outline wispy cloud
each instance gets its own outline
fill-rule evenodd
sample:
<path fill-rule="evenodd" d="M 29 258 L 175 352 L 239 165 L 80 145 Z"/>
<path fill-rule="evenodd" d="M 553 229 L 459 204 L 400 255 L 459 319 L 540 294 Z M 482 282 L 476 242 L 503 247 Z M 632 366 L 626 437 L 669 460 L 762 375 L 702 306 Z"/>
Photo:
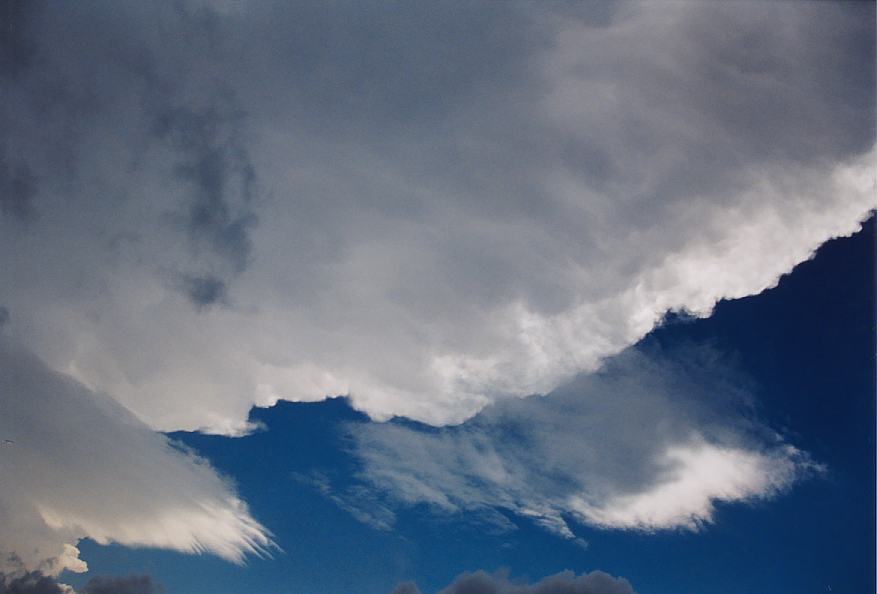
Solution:
<path fill-rule="evenodd" d="M 0 571 L 12 575 L 37 570 L 51 577 L 65 570 L 84 572 L 87 565 L 78 558 L 77 541 L 87 537 L 99 543 L 166 548 L 191 553 L 211 553 L 240 564 L 248 554 L 261 555 L 273 547 L 267 531 L 252 517 L 231 486 L 204 461 L 152 430 L 107 396 L 95 393 L 68 376 L 49 369 L 43 362 L 0 337 L 0 435 L 4 441 L 0 456 L 0 473 L 4 478 L 0 498 Z"/>
<path fill-rule="evenodd" d="M 494 404 L 458 427 L 435 429 L 400 423 L 356 423 L 348 426 L 355 453 L 363 465 L 360 478 L 376 493 L 395 506 L 425 504 L 439 514 L 512 512 L 564 537 L 575 538 L 575 523 L 599 528 L 650 531 L 669 529 L 697 529 L 713 520 L 717 502 L 747 502 L 771 497 L 820 467 L 758 420 L 744 382 L 710 349 L 690 347 L 671 355 L 632 350 L 610 361 L 604 371 L 581 378 L 548 396 Z M 361 506 L 367 509 L 373 505 L 367 499 Z"/>

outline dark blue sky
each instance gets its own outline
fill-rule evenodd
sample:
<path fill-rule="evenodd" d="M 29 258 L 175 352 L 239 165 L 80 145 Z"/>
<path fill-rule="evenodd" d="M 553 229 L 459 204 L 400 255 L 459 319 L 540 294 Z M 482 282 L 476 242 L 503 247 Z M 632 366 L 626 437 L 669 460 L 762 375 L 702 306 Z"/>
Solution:
<path fill-rule="evenodd" d="M 397 524 L 388 532 L 362 524 L 301 477 L 317 471 L 331 474 L 336 488 L 344 488 L 359 469 L 344 436 L 345 422 L 369 422 L 340 399 L 313 404 L 281 403 L 271 409 L 254 409 L 251 419 L 265 424 L 266 430 L 238 439 L 179 432 L 173 436 L 192 447 L 235 482 L 256 518 L 272 530 L 283 552 L 238 567 L 209 556 L 193 557 L 170 552 L 99 546 L 87 540 L 80 545 L 93 574 L 149 573 L 171 592 L 202 593 L 289 592 L 385 594 L 402 580 L 413 580 L 428 594 L 446 585 L 464 570 L 507 568 L 513 576 L 535 580 L 568 568 L 579 573 L 599 569 L 628 579 L 639 594 L 868 592 L 874 590 L 874 339 L 875 333 L 874 218 L 856 236 L 830 241 L 812 258 L 781 279 L 779 286 L 754 297 L 720 302 L 710 319 L 672 319 L 644 339 L 639 348 L 671 350 L 682 344 L 707 344 L 733 361 L 757 396 L 757 415 L 826 467 L 825 473 L 796 483 L 791 490 L 772 499 L 751 504 L 720 504 L 714 523 L 697 532 L 677 531 L 648 534 L 575 527 L 588 543 L 586 548 L 558 537 L 523 519 L 509 516 L 519 529 L 501 533 L 465 514 L 434 514 L 422 506 L 399 509 Z M 63 576 L 75 585 L 85 581 L 81 576 Z"/>

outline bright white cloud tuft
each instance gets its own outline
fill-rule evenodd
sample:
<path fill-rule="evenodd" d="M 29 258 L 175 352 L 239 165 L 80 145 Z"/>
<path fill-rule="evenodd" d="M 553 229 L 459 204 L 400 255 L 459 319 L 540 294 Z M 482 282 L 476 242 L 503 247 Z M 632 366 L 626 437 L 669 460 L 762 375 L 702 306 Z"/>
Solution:
<path fill-rule="evenodd" d="M 713 520 L 714 502 L 732 502 L 767 497 L 790 485 L 802 467 L 803 458 L 800 452 L 790 446 L 768 453 L 726 448 L 696 442 L 691 444 L 677 445 L 667 448 L 658 461 L 660 465 L 666 467 L 665 474 L 656 480 L 655 484 L 640 492 L 614 496 L 595 505 L 589 503 L 580 496 L 570 497 L 569 507 L 575 515 L 592 525 L 607 528 L 653 530 L 682 527 L 694 529 Z M 803 469 L 810 465 L 804 461 Z"/>
<path fill-rule="evenodd" d="M 0 474 L 4 478 L 0 495 L 0 573 L 36 570 L 55 576 L 63 570 L 81 572 L 87 569 L 75 545 L 83 537 L 104 544 L 113 542 L 131 546 L 159 547 L 192 553 L 212 553 L 239 564 L 247 554 L 264 554 L 272 545 L 267 532 L 250 514 L 231 486 L 203 460 L 177 446 L 162 435 L 154 432 L 109 398 L 90 391 L 69 377 L 50 370 L 39 360 L 0 339 L 0 436 L 5 440 L 0 455 Z"/>

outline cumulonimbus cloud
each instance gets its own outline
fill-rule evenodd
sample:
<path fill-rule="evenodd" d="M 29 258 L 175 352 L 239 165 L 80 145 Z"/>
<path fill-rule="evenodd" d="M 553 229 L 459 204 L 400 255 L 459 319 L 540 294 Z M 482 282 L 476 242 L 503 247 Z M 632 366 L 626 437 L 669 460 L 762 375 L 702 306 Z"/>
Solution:
<path fill-rule="evenodd" d="M 234 6 L 195 1 L 159 6 L 131 1 L 109 5 L 12 3 L 0 46 L 0 133 L 0 298 L 4 335 L 46 363 L 4 350 L 13 367 L 2 375 L 46 395 L 27 404 L 4 390 L 0 405 L 20 408 L 45 441 L 65 445 L 59 458 L 38 444 L 1 462 L 28 479 L 4 493 L 5 526 L 14 527 L 26 552 L 74 568 L 76 538 L 216 552 L 232 559 L 266 544 L 267 535 L 214 472 L 147 430 L 197 429 L 229 435 L 246 433 L 250 407 L 344 395 L 376 420 L 401 415 L 436 425 L 463 422 L 489 405 L 552 390 L 639 340 L 671 309 L 707 315 L 718 300 L 759 293 L 830 238 L 855 232 L 876 205 L 874 172 L 874 3 L 526 4 L 506 3 L 371 5 L 260 2 Z M 711 501 L 767 493 L 784 484 L 782 463 L 798 467 L 792 450 L 707 440 L 656 449 L 668 474 L 641 492 L 607 479 L 603 494 L 548 504 L 600 524 L 658 525 L 709 519 Z M 102 448 L 100 456 L 131 455 L 118 475 L 102 473 L 79 453 L 105 433 L 127 446 Z M 129 492 L 157 495 L 135 507 L 94 498 L 93 489 L 123 479 Z M 86 402 L 62 423 L 56 412 L 30 408 L 52 400 L 55 389 L 80 395 L 57 406 Z M 715 459 L 732 464 L 735 474 L 718 481 L 701 470 Z M 653 505 L 657 495 L 686 503 L 677 512 Z M 158 489 L 168 481 L 185 489 Z"/>
<path fill-rule="evenodd" d="M 53 366 L 116 398 L 157 430 L 198 429 L 227 434 L 245 433 L 250 406 L 344 394 L 376 420 L 401 415 L 438 425 L 463 421 L 494 400 L 547 392 L 643 337 L 671 309 L 707 315 L 718 300 L 760 293 L 829 238 L 853 233 L 874 206 L 873 4 L 864 3 L 527 5 L 470 6 L 451 11 L 416 3 L 398 11 L 342 5 L 315 12 L 302 5 L 261 3 L 230 10 L 194 2 L 163 8 L 116 2 L 111 12 L 96 5 L 20 9 L 3 72 L 9 90 L 0 115 L 11 152 L 3 157 L 4 184 L 20 187 L 0 215 L 0 251 L 5 283 L 0 299 L 14 315 L 8 331 Z"/>

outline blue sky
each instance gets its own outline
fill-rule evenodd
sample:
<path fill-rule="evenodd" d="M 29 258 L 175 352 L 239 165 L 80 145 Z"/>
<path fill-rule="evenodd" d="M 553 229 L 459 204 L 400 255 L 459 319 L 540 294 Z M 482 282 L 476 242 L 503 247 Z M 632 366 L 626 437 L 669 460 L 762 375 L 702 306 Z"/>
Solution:
<path fill-rule="evenodd" d="M 412 2 L 179 0 L 172 3 L 0 1 L 0 495 L 0 594 L 153 594 L 158 591 L 497 594 L 866 591 L 874 587 L 874 256 L 877 5 L 873 2 Z"/>

